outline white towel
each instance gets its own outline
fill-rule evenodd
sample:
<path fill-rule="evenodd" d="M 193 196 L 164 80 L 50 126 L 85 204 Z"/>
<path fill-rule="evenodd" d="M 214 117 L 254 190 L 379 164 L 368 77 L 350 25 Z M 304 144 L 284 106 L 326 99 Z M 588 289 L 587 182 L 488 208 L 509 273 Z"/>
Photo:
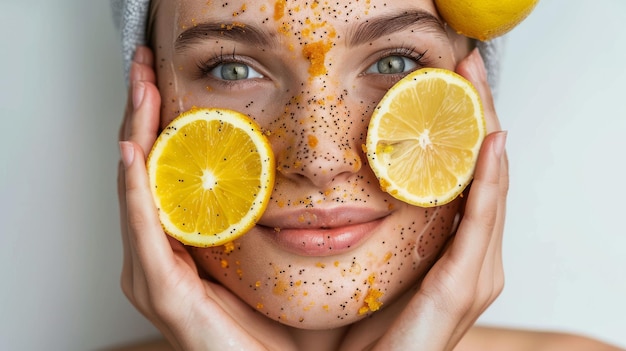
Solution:
<path fill-rule="evenodd" d="M 146 29 L 150 0 L 111 0 L 112 11 L 115 25 L 121 36 L 122 53 L 124 64 L 124 72 L 126 81 L 128 84 L 130 65 L 135 51 L 136 45 L 146 45 Z"/>
<path fill-rule="evenodd" d="M 146 42 L 146 30 L 149 7 L 150 0 L 111 0 L 112 10 L 115 24 L 118 29 L 121 36 L 122 50 L 126 82 L 128 82 L 130 65 L 135 49 L 137 45 L 144 45 Z M 500 37 L 486 42 L 478 42 L 477 45 L 484 60 L 488 74 L 488 79 L 494 93 L 496 89 L 499 76 L 500 60 L 504 43 L 504 37 Z"/>

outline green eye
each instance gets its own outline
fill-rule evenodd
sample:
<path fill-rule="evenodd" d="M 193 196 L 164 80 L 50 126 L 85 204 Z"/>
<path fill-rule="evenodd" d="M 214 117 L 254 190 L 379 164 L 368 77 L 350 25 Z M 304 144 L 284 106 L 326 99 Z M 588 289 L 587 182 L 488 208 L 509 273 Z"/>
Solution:
<path fill-rule="evenodd" d="M 219 79 L 224 80 L 239 80 L 256 78 L 260 78 L 264 77 L 249 66 L 245 64 L 237 62 L 229 62 L 227 63 L 223 63 L 216 66 L 210 71 L 210 74 Z"/>
<path fill-rule="evenodd" d="M 379 60 L 367 69 L 367 73 L 382 74 L 393 74 L 404 73 L 415 69 L 417 65 L 414 61 L 406 57 L 400 56 L 388 56 Z"/>

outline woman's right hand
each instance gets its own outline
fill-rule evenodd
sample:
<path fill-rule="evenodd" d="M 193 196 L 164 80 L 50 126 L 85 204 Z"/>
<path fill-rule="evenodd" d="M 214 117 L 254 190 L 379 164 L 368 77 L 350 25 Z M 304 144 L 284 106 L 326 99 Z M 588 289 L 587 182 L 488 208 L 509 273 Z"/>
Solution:
<path fill-rule="evenodd" d="M 249 350 L 272 349 L 288 349 L 288 344 L 284 328 L 255 312 L 220 285 L 200 278 L 198 269 L 184 245 L 165 234 L 162 229 L 149 187 L 145 163 L 145 159 L 157 137 L 160 120 L 160 96 L 157 88 L 153 64 L 154 59 L 151 50 L 145 47 L 139 47 L 132 63 L 130 75 L 130 90 L 124 117 L 119 134 L 121 158 L 118 174 L 118 191 L 124 259 L 121 277 L 122 290 L 133 305 L 156 326 L 177 350 L 224 350 L 233 348 Z"/>

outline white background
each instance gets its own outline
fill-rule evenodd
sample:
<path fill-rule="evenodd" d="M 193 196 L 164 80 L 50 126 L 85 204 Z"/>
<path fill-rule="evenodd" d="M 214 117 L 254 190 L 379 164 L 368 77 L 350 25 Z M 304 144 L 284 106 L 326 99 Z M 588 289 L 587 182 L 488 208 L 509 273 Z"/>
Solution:
<path fill-rule="evenodd" d="M 125 97 L 117 37 L 110 20 L 109 1 L 55 0 L 0 0 L 0 113 L 2 132 L 0 139 L 0 350 L 90 350 L 155 335 L 155 330 L 128 304 L 120 291 L 121 244 L 119 237 L 115 182 L 118 155 L 116 135 Z M 623 226 L 626 194 L 626 28 L 626 1 L 542 0 L 531 16 L 508 36 L 497 105 L 505 129 L 509 130 L 508 148 L 511 164 L 511 187 L 505 245 L 506 288 L 500 298 L 482 318 L 482 323 L 580 332 L 626 347 L 626 231 Z"/>

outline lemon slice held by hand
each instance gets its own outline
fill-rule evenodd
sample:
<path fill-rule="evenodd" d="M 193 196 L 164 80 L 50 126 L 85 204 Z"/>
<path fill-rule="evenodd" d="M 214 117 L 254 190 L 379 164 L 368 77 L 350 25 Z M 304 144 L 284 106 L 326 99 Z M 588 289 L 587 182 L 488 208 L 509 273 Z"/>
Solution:
<path fill-rule="evenodd" d="M 269 142 L 258 125 L 250 118 L 238 112 L 224 109 L 209 109 L 195 108 L 176 117 L 159 135 L 148 157 L 147 166 L 152 193 L 164 231 L 184 244 L 200 247 L 216 246 L 232 241 L 252 228 L 260 218 L 266 207 L 273 188 L 275 173 L 274 158 Z"/>
<path fill-rule="evenodd" d="M 434 68 L 424 68 L 411 73 L 396 83 L 384 96 L 374 111 L 369 124 L 365 148 L 369 164 L 379 181 L 382 189 L 398 199 L 413 205 L 424 207 L 431 207 L 445 204 L 455 199 L 467 186 L 472 179 L 479 150 L 486 133 L 486 126 L 481 102 L 478 93 L 471 83 L 461 76 L 449 70 Z"/>

